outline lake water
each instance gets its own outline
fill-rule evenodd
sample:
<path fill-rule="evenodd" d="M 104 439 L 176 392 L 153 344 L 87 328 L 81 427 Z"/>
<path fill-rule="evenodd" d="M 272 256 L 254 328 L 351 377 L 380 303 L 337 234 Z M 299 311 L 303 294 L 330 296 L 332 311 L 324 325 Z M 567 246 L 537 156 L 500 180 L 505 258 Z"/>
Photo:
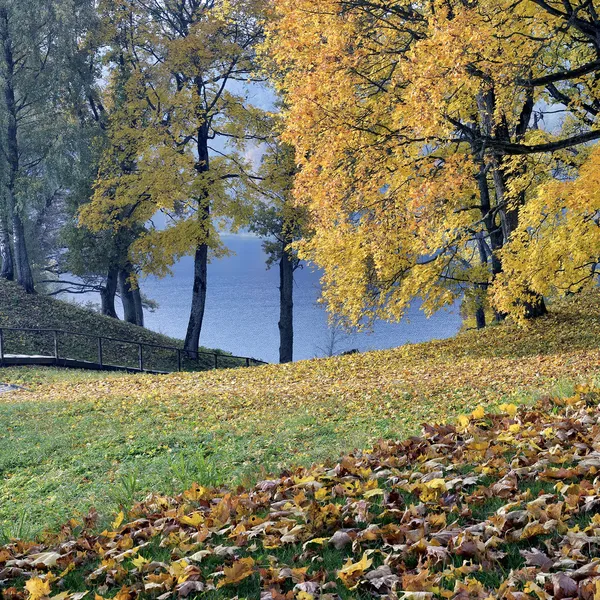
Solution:
<path fill-rule="evenodd" d="M 227 246 L 236 254 L 210 263 L 206 311 L 200 344 L 208 347 L 226 350 L 238 355 L 249 356 L 271 362 L 277 362 L 279 342 L 278 322 L 279 314 L 278 268 L 266 269 L 261 241 L 252 236 L 224 236 Z M 361 333 L 348 336 L 338 332 L 336 336 L 335 351 L 340 352 L 355 348 L 362 351 L 394 347 L 407 343 L 450 337 L 456 334 L 461 324 L 458 306 L 445 311 L 441 311 L 429 319 L 415 307 L 411 308 L 408 319 L 398 324 L 377 322 L 372 333 Z M 173 268 L 174 276 L 160 280 L 153 277 L 146 278 L 141 285 L 143 294 L 158 302 L 159 308 L 153 313 L 145 312 L 146 326 L 155 331 L 181 339 L 185 336 L 191 301 L 191 291 L 193 275 L 193 261 L 191 257 L 182 260 Z M 294 359 L 299 360 L 324 355 L 331 339 L 325 309 L 316 303 L 319 296 L 319 274 L 308 267 L 296 271 L 294 295 L 295 309 L 295 336 Z"/>

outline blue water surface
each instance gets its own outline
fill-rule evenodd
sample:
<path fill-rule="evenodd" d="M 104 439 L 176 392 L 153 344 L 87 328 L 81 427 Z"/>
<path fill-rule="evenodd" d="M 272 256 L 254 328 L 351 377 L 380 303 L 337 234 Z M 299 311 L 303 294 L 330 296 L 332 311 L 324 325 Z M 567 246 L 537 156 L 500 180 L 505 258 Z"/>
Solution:
<path fill-rule="evenodd" d="M 267 270 L 261 241 L 251 236 L 223 236 L 228 247 L 234 252 L 233 256 L 213 261 L 209 266 L 207 304 L 201 340 L 202 345 L 226 350 L 239 355 L 250 356 L 272 362 L 278 361 L 278 319 L 279 313 L 278 268 Z M 320 274 L 307 266 L 295 273 L 295 359 L 305 359 L 325 355 L 332 349 L 337 353 L 351 349 L 368 350 L 394 347 L 407 343 L 450 337 L 456 334 L 461 324 L 458 306 L 439 312 L 428 320 L 416 305 L 409 312 L 408 319 L 398 324 L 376 322 L 373 332 L 348 335 L 338 331 L 332 348 L 331 331 L 328 326 L 326 311 L 318 303 Z M 193 272 L 193 258 L 185 258 L 173 267 L 174 276 L 160 280 L 151 276 L 142 282 L 142 293 L 158 302 L 159 307 L 155 312 L 146 314 L 146 324 L 150 329 L 178 338 L 184 338 L 190 309 Z"/>

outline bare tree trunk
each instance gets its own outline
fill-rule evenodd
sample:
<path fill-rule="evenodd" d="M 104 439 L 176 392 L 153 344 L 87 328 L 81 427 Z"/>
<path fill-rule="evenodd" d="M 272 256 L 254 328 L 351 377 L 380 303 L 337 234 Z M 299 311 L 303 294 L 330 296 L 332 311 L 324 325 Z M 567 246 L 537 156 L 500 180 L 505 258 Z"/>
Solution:
<path fill-rule="evenodd" d="M 486 326 L 485 303 L 485 296 L 487 295 L 488 283 L 481 283 L 476 286 L 476 313 L 475 313 L 477 329 L 484 329 Z M 481 264 L 487 266 L 488 264 L 488 253 L 487 251 L 483 231 L 477 238 L 478 248 L 479 251 Z"/>
<path fill-rule="evenodd" d="M 207 281 L 208 249 L 207 244 L 202 244 L 197 247 L 194 260 L 194 276 L 191 311 L 185 340 L 184 347 L 190 357 L 196 358 L 199 345 L 200 335 L 202 327 L 206 303 Z"/>
<path fill-rule="evenodd" d="M 490 193 L 487 174 L 487 167 L 484 161 L 480 159 L 480 169 L 477 177 L 480 199 L 480 208 L 483 222 L 490 241 L 490 247 L 486 249 L 486 243 L 484 237 L 478 237 L 478 247 L 482 264 L 488 264 L 488 257 L 491 264 L 491 274 L 492 280 L 502 272 L 502 265 L 498 254 L 502 247 L 504 239 L 502 229 L 496 222 L 496 218 L 495 213 L 492 209 Z M 481 306 L 477 306 L 476 313 L 477 328 L 480 329 L 486 327 L 485 311 L 483 307 L 483 298 L 481 298 Z M 495 311 L 495 320 L 498 322 L 505 318 L 499 313 Z M 489 284 L 481 287 L 481 295 L 486 295 Z"/>
<path fill-rule="evenodd" d="M 279 351 L 280 359 L 280 363 L 292 362 L 293 358 L 293 286 L 294 258 L 287 249 L 287 245 L 284 244 L 280 261 L 280 319 L 278 324 L 280 336 L 280 347 Z"/>
<path fill-rule="evenodd" d="M 10 281 L 14 281 L 14 266 L 13 257 L 10 239 L 10 235 L 8 229 L 5 216 L 1 214 L 0 219 L 0 257 L 2 260 L 2 268 L 0 272 L 0 278 Z"/>
<path fill-rule="evenodd" d="M 191 358 L 197 358 L 206 303 L 208 260 L 208 246 L 207 241 L 210 224 L 210 201 L 208 197 L 198 199 L 198 212 L 197 216 L 201 233 L 194 257 L 194 277 L 192 295 L 192 302 L 184 346 L 187 353 Z M 199 174 L 208 172 L 210 168 L 210 158 L 208 148 L 208 138 L 209 132 L 208 123 L 204 122 L 199 128 L 197 148 L 198 159 L 196 165 L 196 170 Z M 202 81 L 197 82 L 198 90 L 202 89 Z"/>
<path fill-rule="evenodd" d="M 6 7 L 0 7 L 0 40 L 2 44 L 3 58 L 3 77 L 6 118 L 6 153 L 8 172 L 5 183 L 8 214 L 12 224 L 14 259 L 18 283 L 29 293 L 35 293 L 33 278 L 26 245 L 24 226 L 18 212 L 15 199 L 15 185 L 20 169 L 20 160 L 18 140 L 18 111 L 15 98 L 14 81 L 14 72 L 15 68 L 11 36 L 9 30 L 9 19 Z"/>
<path fill-rule="evenodd" d="M 130 272 L 128 269 L 124 268 L 119 271 L 119 289 L 124 312 L 124 321 L 134 324 L 137 324 L 135 306 L 132 288 L 129 280 Z"/>
<path fill-rule="evenodd" d="M 118 320 L 118 316 L 115 307 L 115 297 L 117 289 L 119 271 L 117 267 L 111 267 L 108 271 L 105 286 L 102 288 L 100 293 L 101 299 L 102 314 Z"/>
<path fill-rule="evenodd" d="M 13 237 L 14 255 L 16 266 L 17 281 L 25 290 L 29 294 L 34 294 L 35 292 L 33 277 L 29 261 L 24 228 L 23 223 L 16 211 L 12 216 Z"/>
<path fill-rule="evenodd" d="M 525 309 L 525 317 L 528 319 L 535 319 L 548 314 L 547 306 L 546 306 L 543 295 L 535 294 L 532 301 L 527 301 L 523 302 Z"/>
<path fill-rule="evenodd" d="M 484 162 L 480 159 L 481 168 L 478 178 L 484 221 L 490 237 L 492 249 L 492 276 L 499 274 L 502 270 L 501 262 L 497 257 L 497 250 L 501 248 L 508 243 L 512 234 L 517 228 L 519 224 L 519 209 L 525 202 L 524 192 L 512 202 L 507 193 L 506 174 L 503 168 L 502 161 L 503 157 L 499 155 L 492 157 L 491 167 L 496 200 L 495 208 L 500 218 L 500 226 L 496 222 L 496 217 L 490 209 L 489 192 Z M 493 89 L 489 89 L 484 93 L 480 94 L 477 99 L 483 133 L 510 142 L 511 137 L 506 124 L 495 125 L 492 120 L 496 107 L 496 99 Z M 534 108 L 534 101 L 530 92 L 524 103 L 517 132 L 517 139 L 522 139 L 529 126 L 529 122 Z M 534 299 L 530 302 L 524 302 L 527 318 L 535 318 L 546 314 L 547 310 L 542 296 L 531 292 Z M 496 312 L 496 320 L 502 320 L 506 316 Z"/>
<path fill-rule="evenodd" d="M 139 282 L 137 282 L 137 285 L 133 287 L 132 292 L 135 312 L 136 324 L 141 327 L 144 327 L 144 320 L 143 305 L 141 296 L 141 292 Z"/>

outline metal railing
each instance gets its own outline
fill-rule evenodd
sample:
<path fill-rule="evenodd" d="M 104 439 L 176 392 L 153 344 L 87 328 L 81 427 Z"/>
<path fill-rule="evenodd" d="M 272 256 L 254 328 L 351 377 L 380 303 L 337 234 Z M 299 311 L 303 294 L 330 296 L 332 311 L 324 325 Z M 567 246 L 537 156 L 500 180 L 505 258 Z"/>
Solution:
<path fill-rule="evenodd" d="M 10 328 L 0 328 L 0 364 L 39 364 L 50 361 L 57 366 L 63 366 L 109 370 L 123 370 L 139 372 L 162 373 L 256 366 L 268 364 L 257 359 L 201 350 L 190 352 L 177 347 L 115 338 L 105 336 L 54 329 L 34 328 Z"/>

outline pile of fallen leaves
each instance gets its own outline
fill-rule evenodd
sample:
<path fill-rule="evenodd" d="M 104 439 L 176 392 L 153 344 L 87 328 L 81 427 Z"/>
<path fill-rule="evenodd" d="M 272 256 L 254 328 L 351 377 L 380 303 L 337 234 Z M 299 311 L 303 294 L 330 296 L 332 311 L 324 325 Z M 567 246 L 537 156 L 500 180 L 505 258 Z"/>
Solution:
<path fill-rule="evenodd" d="M 87 594 L 129 600 L 137 598 L 234 597 L 301 600 L 369 597 L 412 598 L 600 599 L 600 500 L 600 390 L 582 387 L 569 399 L 542 399 L 534 408 L 503 404 L 493 415 L 480 408 L 453 424 L 424 426 L 423 436 L 400 441 L 381 441 L 375 448 L 345 456 L 339 462 L 283 472 L 279 478 L 260 482 L 252 489 L 209 489 L 196 485 L 176 498 L 152 495 L 125 515 L 120 513 L 108 531 L 96 532 L 94 511 L 82 522 L 72 521 L 42 543 L 15 541 L 0 549 L 0 585 L 4 598 L 79 600 Z"/>

